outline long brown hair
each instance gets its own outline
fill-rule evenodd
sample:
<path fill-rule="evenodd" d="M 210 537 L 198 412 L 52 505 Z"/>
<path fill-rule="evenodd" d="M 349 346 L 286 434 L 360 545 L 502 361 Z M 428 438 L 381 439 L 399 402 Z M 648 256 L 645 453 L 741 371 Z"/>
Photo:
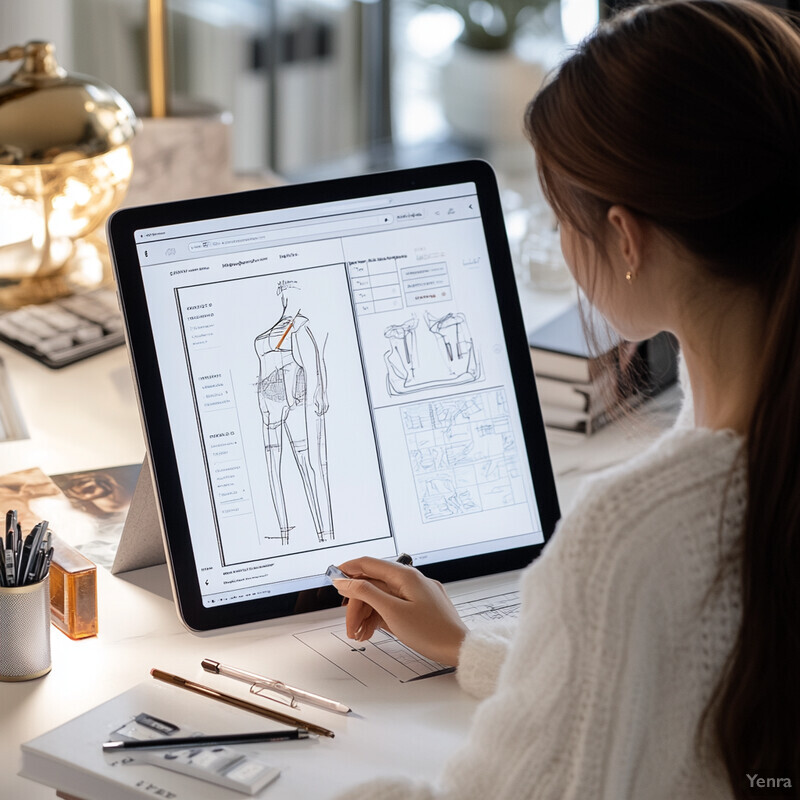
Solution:
<path fill-rule="evenodd" d="M 746 0 L 667 0 L 626 10 L 605 23 L 581 45 L 531 103 L 526 114 L 526 131 L 535 149 L 542 188 L 558 217 L 569 222 L 589 241 L 602 246 L 601 230 L 610 205 L 620 204 L 646 218 L 695 255 L 713 277 L 757 290 L 770 311 L 760 366 L 760 392 L 745 441 L 749 494 L 741 538 L 742 617 L 735 647 L 708 708 L 720 754 L 736 798 L 747 797 L 746 772 L 791 777 L 791 796 L 800 797 L 800 416 L 800 34 L 776 12 Z"/>

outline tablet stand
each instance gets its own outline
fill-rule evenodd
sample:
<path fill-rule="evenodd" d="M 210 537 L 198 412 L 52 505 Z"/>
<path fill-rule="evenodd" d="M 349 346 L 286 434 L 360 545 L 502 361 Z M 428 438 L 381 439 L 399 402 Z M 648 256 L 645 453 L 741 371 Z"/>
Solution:
<path fill-rule="evenodd" d="M 148 456 L 145 455 L 126 519 L 117 551 L 111 570 L 112 575 L 164 563 L 166 561 L 158 511 L 154 493 Z"/>

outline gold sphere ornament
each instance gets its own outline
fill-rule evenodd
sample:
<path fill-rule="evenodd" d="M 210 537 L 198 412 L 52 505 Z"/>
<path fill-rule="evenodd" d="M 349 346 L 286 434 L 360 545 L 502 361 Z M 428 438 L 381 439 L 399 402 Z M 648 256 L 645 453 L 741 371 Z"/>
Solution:
<path fill-rule="evenodd" d="M 140 123 L 128 102 L 113 88 L 91 77 L 67 72 L 57 64 L 52 43 L 36 41 L 0 52 L 0 60 L 22 60 L 21 66 L 8 80 L 0 84 L 0 305 L 11 307 L 48 300 L 81 288 L 90 288 L 111 280 L 103 225 L 109 214 L 120 205 L 128 188 L 133 166 L 129 143 Z"/>

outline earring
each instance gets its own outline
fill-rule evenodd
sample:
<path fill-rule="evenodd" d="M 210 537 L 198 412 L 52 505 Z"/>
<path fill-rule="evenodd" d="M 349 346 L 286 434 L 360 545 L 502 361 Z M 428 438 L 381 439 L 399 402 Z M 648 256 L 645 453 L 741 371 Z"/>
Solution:
<path fill-rule="evenodd" d="M 628 283 L 632 283 L 636 277 L 632 270 L 628 270 L 626 273 L 625 277 Z"/>

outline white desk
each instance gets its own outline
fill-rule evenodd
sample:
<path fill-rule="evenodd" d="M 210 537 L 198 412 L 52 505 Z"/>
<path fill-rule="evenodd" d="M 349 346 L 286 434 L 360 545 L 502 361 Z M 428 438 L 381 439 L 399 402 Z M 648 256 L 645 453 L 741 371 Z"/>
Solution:
<path fill-rule="evenodd" d="M 348 702 L 362 715 L 344 719 L 322 711 L 304 711 L 312 720 L 335 729 L 337 739 L 321 741 L 287 759 L 282 776 L 263 795 L 269 798 L 328 797 L 348 785 L 378 774 L 412 774 L 420 778 L 436 778 L 441 761 L 457 747 L 476 705 L 460 692 L 452 675 L 402 685 L 407 701 L 400 703 L 363 688 L 289 635 L 300 627 L 343 618 L 340 609 L 265 623 L 258 628 L 202 638 L 189 634 L 179 622 L 167 590 L 165 567 L 155 567 L 118 578 L 98 569 L 99 637 L 75 643 L 52 629 L 52 673 L 33 682 L 0 684 L 0 792 L 1 800 L 53 800 L 54 790 L 18 777 L 21 744 L 147 678 L 153 665 L 202 682 L 201 658 L 207 657 L 242 666 L 262 664 L 264 672 L 292 680 L 301 686 Z M 27 441 L 0 443 L 0 474 L 36 466 L 51 474 L 141 461 L 144 449 L 125 348 L 117 349 L 54 373 L 4 345 L 0 347 L 31 437 Z M 553 445 L 552 452 L 563 508 L 585 473 L 633 454 L 662 428 L 669 411 L 650 428 L 610 427 L 580 445 Z M 528 323 L 557 313 L 569 299 L 541 297 L 522 291 Z M 496 578 L 467 582 L 459 590 Z"/>

